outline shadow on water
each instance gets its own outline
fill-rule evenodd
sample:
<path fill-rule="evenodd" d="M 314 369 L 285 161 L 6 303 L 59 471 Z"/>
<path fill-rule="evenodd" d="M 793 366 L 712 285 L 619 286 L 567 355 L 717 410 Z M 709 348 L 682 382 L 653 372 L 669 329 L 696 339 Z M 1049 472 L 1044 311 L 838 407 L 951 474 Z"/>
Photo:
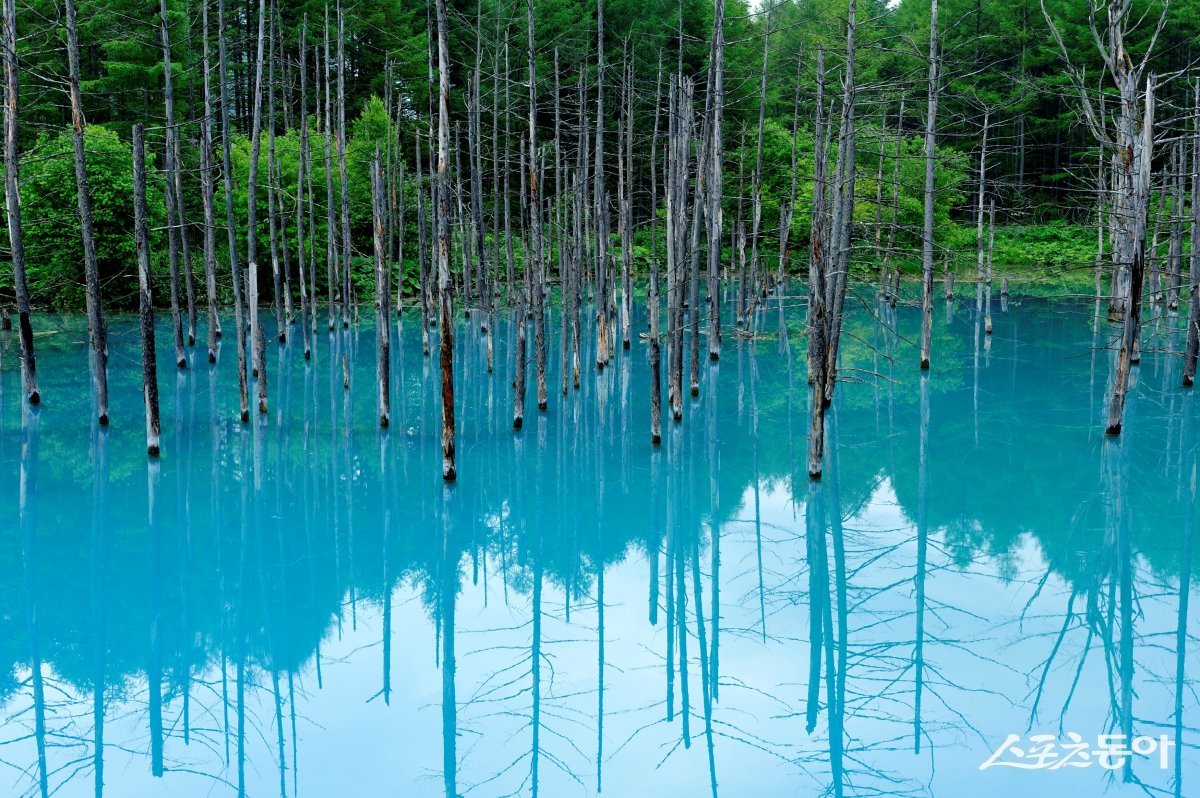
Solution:
<path fill-rule="evenodd" d="M 667 421 L 661 448 L 649 444 L 648 369 L 641 346 L 511 432 L 512 324 L 494 322 L 495 373 L 488 375 L 485 338 L 460 330 L 459 482 L 441 483 L 437 384 L 414 317 L 396 319 L 390 428 L 377 428 L 373 338 L 356 327 L 318 335 L 309 361 L 295 342 L 277 346 L 271 414 L 241 425 L 229 353 L 163 378 L 164 456 L 147 464 L 139 431 L 140 393 L 134 322 L 112 319 L 112 427 L 94 426 L 83 347 L 67 335 L 41 346 L 44 406 L 22 405 L 11 356 L 0 378 L 0 605 L 0 791 L 20 796 L 184 795 L 334 795 L 353 782 L 356 794 L 483 795 L 647 794 L 686 795 L 1001 795 L 1048 786 L 1094 794 L 1186 793 L 1195 764 L 1188 723 L 1197 703 L 1187 663 L 1198 647 L 1190 603 L 1197 468 L 1193 397 L 1177 386 L 1178 318 L 1161 314 L 1149 320 L 1125 436 L 1109 441 L 1099 434 L 1111 331 L 1090 306 L 1003 299 L 985 333 L 983 296 L 951 303 L 934 331 L 939 367 L 919 374 L 912 351 L 917 309 L 858 306 L 847 319 L 838 396 L 826 427 L 825 479 L 809 481 L 805 469 L 808 402 L 803 306 L 779 301 L 777 330 L 739 341 L 700 371 L 700 397 L 685 397 L 683 422 Z M 1009 738 L 1045 733 L 1061 740 L 1109 734 L 1169 739 L 1167 753 L 1127 757 L 1118 768 L 978 769 Z"/>

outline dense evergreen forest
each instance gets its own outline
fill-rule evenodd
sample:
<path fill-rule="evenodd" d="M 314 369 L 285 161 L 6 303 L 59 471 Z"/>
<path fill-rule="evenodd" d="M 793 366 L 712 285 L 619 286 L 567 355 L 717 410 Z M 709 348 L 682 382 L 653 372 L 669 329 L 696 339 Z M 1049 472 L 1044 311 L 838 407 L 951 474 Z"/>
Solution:
<path fill-rule="evenodd" d="M 348 7 L 311 2 L 134 0 L 5 1 L 4 26 L 7 214 L 12 268 L 2 270 L 0 293 L 18 309 L 27 397 L 38 401 L 31 310 L 87 308 L 99 419 L 107 424 L 105 313 L 137 308 L 142 314 L 148 449 L 158 449 L 153 313 L 169 306 L 177 366 L 205 335 L 210 362 L 217 354 L 223 308 L 234 309 L 243 419 L 267 408 L 265 320 L 281 340 L 297 335 L 310 358 L 320 329 L 350 326 L 365 307 L 381 318 L 419 302 L 427 352 L 436 345 L 444 383 L 444 476 L 454 477 L 452 364 L 455 320 L 474 313 L 490 354 L 490 318 L 509 310 L 532 323 L 518 325 L 513 424 L 523 424 L 527 371 L 536 374 L 536 402 L 547 407 L 547 303 L 561 304 L 563 393 L 580 378 L 580 336 L 596 337 L 596 369 L 645 333 L 652 372 L 653 440 L 660 438 L 660 340 L 666 341 L 668 412 L 680 419 L 685 378 L 697 393 L 700 351 L 720 357 L 723 302 L 739 335 L 755 335 L 763 308 L 796 277 L 807 283 L 809 375 L 815 394 L 808 469 L 820 475 L 823 409 L 833 398 L 846 285 L 866 279 L 894 303 L 904 274 L 920 278 L 924 316 L 919 365 L 929 368 L 934 279 L 951 295 L 955 275 L 985 284 L 990 315 L 992 276 L 1056 282 L 1107 298 L 1110 318 L 1123 323 L 1108 431 L 1118 433 L 1143 300 L 1178 307 L 1184 288 L 1187 243 L 1197 224 L 1200 90 L 1192 66 L 1200 21 L 1191 2 L 1032 0 L 862 2 L 637 0 L 448 3 L 387 0 Z M 380 424 L 388 424 L 390 324 L 377 322 Z M 1197 292 L 1193 290 L 1188 363 L 1196 360 Z M 634 302 L 648 306 L 648 330 L 630 330 Z"/>

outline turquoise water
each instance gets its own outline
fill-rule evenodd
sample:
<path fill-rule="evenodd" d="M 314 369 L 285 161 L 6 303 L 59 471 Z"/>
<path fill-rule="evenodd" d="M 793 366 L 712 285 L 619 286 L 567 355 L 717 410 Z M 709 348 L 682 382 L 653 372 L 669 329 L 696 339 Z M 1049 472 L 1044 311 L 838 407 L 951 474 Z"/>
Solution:
<path fill-rule="evenodd" d="M 580 391 L 559 395 L 558 311 L 551 311 L 550 411 L 537 413 L 532 381 L 524 431 L 511 432 L 511 325 L 496 327 L 496 372 L 489 376 L 476 320 L 458 330 L 458 484 L 441 484 L 437 364 L 421 356 L 419 321 L 406 315 L 395 351 L 391 430 L 376 427 L 373 323 L 319 335 L 313 361 L 304 363 L 297 346 L 269 344 L 270 414 L 237 422 L 236 357 L 228 340 L 214 368 L 197 348 L 185 373 L 170 368 L 170 334 L 160 320 L 163 458 L 146 463 L 135 320 L 110 319 L 112 428 L 94 428 L 82 318 L 39 317 L 43 409 L 32 415 L 21 407 L 15 338 L 3 336 L 0 385 L 0 796 L 114 796 L 581 796 L 1008 795 L 1194 795 L 1197 624 L 1188 614 L 1197 453 L 1193 396 L 1180 388 L 1180 320 L 1151 318 L 1122 438 L 1103 438 L 1111 330 L 1088 303 L 1015 299 L 995 312 L 995 335 L 982 336 L 974 297 L 936 308 L 933 370 L 917 371 L 918 308 L 880 312 L 866 294 L 849 311 L 823 484 L 806 480 L 808 410 L 802 306 L 767 306 L 757 341 L 728 335 L 720 364 L 702 362 L 700 398 L 686 398 L 683 424 L 665 423 L 663 446 L 650 447 L 646 348 L 638 342 L 600 375 L 585 367 Z M 1097 765 L 1034 770 L 982 765 L 1010 735 L 1049 734 L 1063 743 L 1122 731 L 1175 744 L 1112 771 Z M 343 388 L 342 353 L 351 365 L 349 388 Z"/>

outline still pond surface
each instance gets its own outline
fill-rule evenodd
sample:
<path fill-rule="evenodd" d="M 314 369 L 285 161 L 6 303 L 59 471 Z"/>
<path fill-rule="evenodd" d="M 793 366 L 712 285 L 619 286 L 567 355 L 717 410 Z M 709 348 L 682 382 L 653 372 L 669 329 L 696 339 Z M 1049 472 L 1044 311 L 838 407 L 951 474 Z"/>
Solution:
<path fill-rule="evenodd" d="M 164 456 L 148 466 L 144 451 L 137 327 L 131 318 L 110 321 L 112 428 L 94 427 L 82 318 L 42 318 L 38 360 L 45 406 L 34 414 L 21 407 L 15 340 L 4 334 L 0 378 L 0 796 L 356 796 L 798 796 L 1196 795 L 1198 624 L 1189 614 L 1196 483 L 1196 399 L 1180 387 L 1180 320 L 1152 317 L 1122 438 L 1102 436 L 1112 330 L 1087 303 L 1013 298 L 985 337 L 973 296 L 936 311 L 933 370 L 917 371 L 918 308 L 878 309 L 867 296 L 850 311 L 823 484 L 806 479 L 808 411 L 802 307 L 766 308 L 758 340 L 728 336 L 720 363 L 702 363 L 700 397 L 686 399 L 682 425 L 665 420 L 663 446 L 650 447 L 647 364 L 642 343 L 562 398 L 553 311 L 549 411 L 539 414 L 531 396 L 524 431 L 511 432 L 511 325 L 496 327 L 496 373 L 489 375 L 476 319 L 458 332 L 459 483 L 441 485 L 437 364 L 421 356 L 419 320 L 405 315 L 393 365 L 392 429 L 376 427 L 373 323 L 319 335 L 311 363 L 294 344 L 269 346 L 270 412 L 243 426 L 237 419 L 236 356 L 228 339 L 214 368 L 197 346 L 186 371 L 172 370 L 168 327 L 159 326 Z"/>

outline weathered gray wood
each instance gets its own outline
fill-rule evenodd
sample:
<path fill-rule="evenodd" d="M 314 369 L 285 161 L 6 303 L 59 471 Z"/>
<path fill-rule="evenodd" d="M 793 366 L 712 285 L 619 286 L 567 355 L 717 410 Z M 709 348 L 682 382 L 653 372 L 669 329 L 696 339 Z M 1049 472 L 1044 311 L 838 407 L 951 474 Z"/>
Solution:
<path fill-rule="evenodd" d="M 341 218 L 342 312 L 343 327 L 348 328 L 350 324 L 352 295 L 349 190 L 346 157 L 347 133 L 346 128 L 345 75 L 347 68 L 345 55 L 344 8 L 339 1 L 337 9 L 338 43 L 337 52 L 338 64 L 337 99 L 338 125 L 337 129 L 338 167 L 340 180 Z"/>
<path fill-rule="evenodd" d="M 708 233 L 708 256 L 707 285 L 709 316 L 709 358 L 714 361 L 719 359 L 721 347 L 721 320 L 719 290 L 724 190 L 723 166 L 724 100 L 724 47 L 725 41 L 724 18 L 725 11 L 724 0 L 714 0 L 714 17 L 710 66 L 713 75 L 712 84 L 712 131 L 710 137 L 708 207 L 707 215 Z"/>
<path fill-rule="evenodd" d="M 105 427 L 109 422 L 108 408 L 107 361 L 108 354 L 106 326 L 103 315 L 102 299 L 92 213 L 92 197 L 88 179 L 85 143 L 86 121 L 83 113 L 80 82 L 79 47 L 75 0 L 66 0 L 65 7 L 69 77 L 68 81 L 72 119 L 72 137 L 77 194 L 77 205 L 80 222 L 86 285 L 86 301 L 93 376 L 96 388 L 98 423 Z"/>
<path fill-rule="evenodd" d="M 147 219 L 144 129 L 139 123 L 132 128 L 133 176 L 134 190 L 134 221 L 139 283 L 139 313 L 146 429 L 147 454 L 151 457 L 157 457 L 160 452 L 160 423 L 155 348 L 154 316 L 149 246 L 149 231 Z"/>
<path fill-rule="evenodd" d="M 235 332 L 237 343 L 240 417 L 243 422 L 249 421 L 249 393 L 246 344 L 246 329 L 244 321 L 243 278 L 238 261 L 238 246 L 233 203 L 232 172 L 232 142 L 229 122 L 230 108 L 228 87 L 229 83 L 226 51 L 225 0 L 218 0 L 218 80 L 220 85 L 221 129 L 223 153 L 223 184 L 225 196 L 226 222 L 228 241 L 228 255 L 232 277 L 235 312 Z"/>
<path fill-rule="evenodd" d="M 537 90 L 534 11 L 533 0 L 527 0 L 527 41 L 529 105 L 528 109 L 530 166 L 529 194 L 530 208 L 530 249 L 526 264 L 527 271 L 531 261 L 533 270 L 530 276 L 533 288 L 534 344 L 538 408 L 543 411 L 547 409 L 546 345 L 545 334 L 545 266 L 543 254 L 543 225 L 541 179 L 538 167 L 539 153 L 537 142 Z"/>
<path fill-rule="evenodd" d="M 332 64 L 329 30 L 329 8 L 325 5 L 323 62 L 324 116 L 323 134 L 326 193 L 326 259 L 328 330 L 333 331 L 335 324 L 335 305 L 337 293 L 337 229 L 335 223 L 335 216 L 332 149 L 333 149 L 331 72 Z"/>
<path fill-rule="evenodd" d="M 1190 387 L 1194 382 L 1200 345 L 1200 78 L 1194 83 L 1193 120 L 1193 129 L 1190 142 L 1193 150 L 1191 165 L 1191 209 L 1189 247 L 1189 273 L 1190 295 L 1183 374 L 1183 386 Z"/>
<path fill-rule="evenodd" d="M 439 301 L 439 359 L 441 380 L 442 422 L 441 440 L 443 457 L 442 475 L 445 481 L 456 480 L 454 386 L 453 363 L 453 317 L 450 284 L 450 237 L 448 196 L 450 190 L 448 168 L 450 125 L 449 116 L 450 64 L 446 0 L 435 0 L 437 20 L 438 81 L 438 155 L 437 164 L 438 186 L 436 219 L 437 225 L 437 253 Z"/>
<path fill-rule="evenodd" d="M 1146 235 L 1145 212 L 1149 196 L 1151 165 L 1154 137 L 1155 77 L 1149 74 L 1145 85 L 1144 102 L 1138 169 L 1133 186 L 1131 208 L 1141 208 L 1140 223 L 1135 224 L 1137 231 L 1130 275 L 1130 293 L 1125 310 L 1115 372 L 1112 382 L 1110 404 L 1106 426 L 1106 435 L 1118 436 L 1122 430 L 1124 406 L 1128 388 L 1131 364 L 1140 326 L 1141 298 L 1146 252 Z"/>
<path fill-rule="evenodd" d="M 936 193 L 936 120 L 938 108 L 940 72 L 940 58 L 938 34 L 938 0 L 932 0 L 931 14 L 927 94 L 928 92 L 925 138 L 925 163 L 924 218 L 922 241 L 922 326 L 920 350 L 920 369 L 930 368 L 932 327 L 932 303 L 934 256 L 934 213 Z"/>
<path fill-rule="evenodd" d="M 604 178 L 604 154 L 605 106 L 604 102 L 605 50 L 604 0 L 597 0 L 597 79 L 596 102 L 596 128 L 594 149 L 593 190 L 593 201 L 595 217 L 595 268 L 597 315 L 596 352 L 596 367 L 598 371 L 604 368 L 608 360 L 609 345 L 607 284 L 606 277 L 609 269 L 608 258 L 608 201 Z"/>
<path fill-rule="evenodd" d="M 982 130 L 977 187 L 976 220 L 976 240 L 977 280 L 982 282 L 984 275 L 984 222 L 987 162 L 987 148 L 990 119 L 990 109 L 985 109 Z"/>
<path fill-rule="evenodd" d="M 218 340 L 221 336 L 221 328 L 217 307 L 215 221 L 215 211 L 213 173 L 213 151 L 212 138 L 213 116 L 209 40 L 208 4 L 203 3 L 202 10 L 203 115 L 200 132 L 200 175 L 203 218 L 203 237 L 202 241 L 205 277 L 205 286 L 207 310 L 207 355 L 209 364 L 216 363 Z"/>
<path fill-rule="evenodd" d="M 391 386 L 390 371 L 390 269 L 386 259 L 384 232 L 384 200 L 379 149 L 377 145 L 371 171 L 372 184 L 373 236 L 376 293 L 375 302 L 375 317 L 377 352 L 377 396 L 380 427 L 387 428 L 390 422 L 390 390 Z"/>
<path fill-rule="evenodd" d="M 40 404 L 29 294 L 25 264 L 23 230 L 19 190 L 19 102 L 15 0 L 3 0 L 2 9 L 3 40 L 1 44 L 4 74 L 4 155 L 7 222 L 18 316 L 22 386 L 26 401 L 31 405 Z"/>
<path fill-rule="evenodd" d="M 164 80 L 165 132 L 164 161 L 165 170 L 164 195 L 167 216 L 168 256 L 170 279 L 170 312 L 177 368 L 186 368 L 187 363 L 184 350 L 184 338 L 179 291 L 180 265 L 180 232 L 178 213 L 176 170 L 176 138 L 178 134 L 175 123 L 174 102 L 171 53 L 166 0 L 159 0 L 159 22 Z"/>
<path fill-rule="evenodd" d="M 296 208 L 297 250 L 300 303 L 300 321 L 305 360 L 311 359 L 311 330 L 308 317 L 310 297 L 306 286 L 306 245 L 304 233 L 305 215 L 305 175 L 311 168 L 311 159 L 309 135 L 307 91 L 307 15 L 304 15 L 298 37 L 298 61 L 300 80 L 300 152 L 297 169 Z M 307 246 L 315 246 L 315 241 L 310 238 Z M 315 302 L 315 297 L 311 297 L 311 301 Z"/>
<path fill-rule="evenodd" d="M 259 299 L 257 251 L 257 203 L 258 173 L 261 145 L 262 110 L 263 100 L 262 93 L 265 35 L 265 0 L 259 0 L 253 107 L 248 174 L 247 213 L 247 272 L 248 302 L 254 376 L 256 380 L 258 411 L 265 414 L 268 408 L 268 395 L 265 350 L 265 340 L 259 317 Z"/>
<path fill-rule="evenodd" d="M 657 216 L 658 199 L 657 158 L 662 100 L 662 54 L 660 50 L 656 82 L 654 109 L 654 122 L 650 158 L 652 206 L 655 210 L 651 218 L 651 234 L 650 281 L 647 299 L 649 323 L 648 357 L 651 375 L 650 399 L 651 421 L 651 443 L 656 446 L 661 443 L 661 356 L 660 347 L 661 327 L 660 318 L 661 308 Z"/>
<path fill-rule="evenodd" d="M 274 302 L 278 339 L 281 343 L 286 341 L 290 310 L 285 316 L 283 278 L 279 242 L 279 227 L 285 224 L 276 217 L 277 184 L 276 176 L 277 166 L 275 139 L 275 33 L 276 21 L 273 3 L 270 25 L 268 30 L 267 125 L 268 147 L 267 176 L 268 228 Z"/>

